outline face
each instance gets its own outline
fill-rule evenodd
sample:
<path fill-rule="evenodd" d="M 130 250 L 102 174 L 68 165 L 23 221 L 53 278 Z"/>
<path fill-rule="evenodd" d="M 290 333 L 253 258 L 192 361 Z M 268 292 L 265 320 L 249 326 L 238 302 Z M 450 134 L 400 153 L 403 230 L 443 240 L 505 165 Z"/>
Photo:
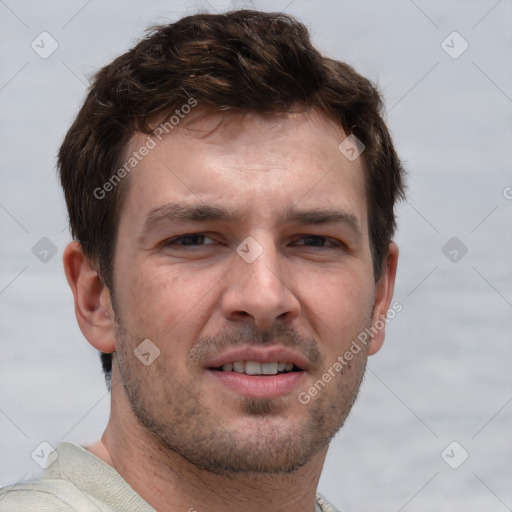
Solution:
<path fill-rule="evenodd" d="M 376 294 L 367 221 L 367 207 L 361 158 L 350 162 L 337 148 L 346 136 L 340 128 L 319 113 L 310 112 L 269 119 L 254 115 L 241 116 L 221 123 L 222 118 L 210 117 L 176 129 L 154 147 L 131 174 L 121 215 L 114 265 L 115 314 L 117 322 L 114 376 L 124 384 L 115 388 L 126 394 L 135 418 L 162 448 L 174 451 L 198 467 L 216 472 L 284 472 L 296 469 L 324 450 L 347 416 L 356 397 L 365 368 L 367 349 L 361 351 L 306 405 L 298 396 L 312 386 L 372 321 Z M 133 151 L 145 144 L 146 136 L 134 136 L 129 150 Z M 141 348 L 145 365 L 133 352 L 145 340 Z"/>

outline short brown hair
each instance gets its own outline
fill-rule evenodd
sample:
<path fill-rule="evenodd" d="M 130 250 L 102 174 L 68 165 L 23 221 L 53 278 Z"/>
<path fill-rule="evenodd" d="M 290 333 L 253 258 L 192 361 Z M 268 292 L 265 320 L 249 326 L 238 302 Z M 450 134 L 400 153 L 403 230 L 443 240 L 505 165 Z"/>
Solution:
<path fill-rule="evenodd" d="M 99 71 L 95 76 L 86 99 L 58 152 L 58 167 L 69 213 L 72 235 L 82 246 L 85 253 L 98 267 L 100 275 L 110 289 L 113 283 L 113 257 L 125 183 L 111 187 L 104 197 L 98 198 L 98 193 L 122 165 L 128 143 L 135 132 L 151 133 L 154 120 L 171 114 L 193 98 L 201 110 L 224 112 L 284 113 L 299 109 L 317 108 L 344 128 L 345 133 L 354 135 L 366 146 L 362 156 L 365 168 L 370 238 L 375 278 L 380 276 L 384 259 L 396 226 L 394 208 L 396 200 L 404 197 L 403 170 L 381 115 L 383 108 L 380 94 L 370 81 L 360 75 L 349 65 L 324 57 L 312 46 L 306 26 L 286 14 L 241 10 L 222 14 L 199 14 L 186 17 L 174 23 L 153 28 L 146 37 L 130 50 Z M 106 355 L 103 360 L 105 370 L 110 360 Z"/>

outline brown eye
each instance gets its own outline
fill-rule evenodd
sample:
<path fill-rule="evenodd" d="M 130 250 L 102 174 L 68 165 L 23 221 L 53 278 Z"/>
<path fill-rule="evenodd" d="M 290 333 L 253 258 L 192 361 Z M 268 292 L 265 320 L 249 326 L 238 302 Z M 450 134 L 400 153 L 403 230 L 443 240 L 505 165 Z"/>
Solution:
<path fill-rule="evenodd" d="M 295 245 L 308 246 L 314 247 L 325 248 L 340 247 L 341 243 L 335 240 L 331 239 L 327 237 L 314 235 L 302 235 L 299 241 L 304 241 L 304 243 L 295 243 Z"/>
<path fill-rule="evenodd" d="M 324 237 L 314 236 L 309 235 L 303 237 L 303 240 L 305 240 L 305 245 L 320 246 L 324 246 L 326 241 L 328 240 Z"/>
<path fill-rule="evenodd" d="M 188 234 L 174 237 L 166 241 L 164 245 L 167 246 L 194 246 L 209 245 L 212 243 L 216 243 L 212 239 L 203 234 L 200 233 L 196 234 Z M 206 243 L 205 241 L 210 241 Z"/>

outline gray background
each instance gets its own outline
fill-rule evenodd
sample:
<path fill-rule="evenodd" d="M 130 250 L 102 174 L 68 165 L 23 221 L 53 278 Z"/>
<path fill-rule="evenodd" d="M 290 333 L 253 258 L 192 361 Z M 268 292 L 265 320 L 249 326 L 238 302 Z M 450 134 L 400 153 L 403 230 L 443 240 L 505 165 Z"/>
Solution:
<path fill-rule="evenodd" d="M 96 353 L 82 337 L 74 318 L 72 297 L 64 278 L 61 255 L 69 239 L 65 207 L 55 174 L 55 154 L 85 94 L 87 77 L 131 45 L 150 24 L 170 21 L 199 10 L 217 11 L 252 5 L 261 10 L 284 10 L 308 24 L 314 41 L 323 52 L 354 65 L 358 71 L 377 82 L 385 96 L 388 122 L 399 152 L 409 172 L 409 199 L 400 206 L 398 241 L 401 253 L 395 299 L 403 303 L 403 311 L 390 323 L 383 351 L 372 357 L 359 400 L 344 428 L 332 443 L 319 489 L 343 511 L 512 511 L 512 408 L 511 277 L 512 149 L 511 1 L 303 1 L 208 2 L 160 1 L 0 1 L 0 57 L 1 159 L 0 217 L 1 235 L 0 305 L 1 317 L 0 393 L 0 486 L 37 476 L 40 470 L 30 455 L 43 440 L 55 446 L 61 439 L 84 444 L 99 438 L 108 418 L 109 402 Z M 46 30 L 60 46 L 49 58 L 42 59 L 30 46 Z M 43 263 L 31 250 L 43 236 L 51 240 L 58 253 Z M 455 236 L 458 262 L 442 247 Z M 446 38 L 455 30 L 470 46 L 459 56 L 465 42 L 456 35 Z M 444 461 L 440 454 L 453 440 L 460 444 L 447 450 Z M 451 467 L 463 461 L 464 449 L 470 456 L 457 470 Z"/>

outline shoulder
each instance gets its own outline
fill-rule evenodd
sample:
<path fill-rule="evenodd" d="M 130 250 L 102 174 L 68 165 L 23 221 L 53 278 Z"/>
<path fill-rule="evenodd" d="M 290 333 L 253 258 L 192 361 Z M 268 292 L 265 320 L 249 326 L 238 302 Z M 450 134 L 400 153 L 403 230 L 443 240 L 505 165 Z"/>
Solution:
<path fill-rule="evenodd" d="M 327 499 L 317 492 L 316 497 L 316 501 L 320 508 L 321 512 L 340 512 L 340 511 L 327 501 Z"/>
<path fill-rule="evenodd" d="M 35 480 L 0 489 L 0 512 L 80 512 L 120 510 L 134 512 L 154 512 L 153 508 L 139 496 L 119 474 L 116 470 L 81 447 L 70 443 L 62 442 L 57 448 L 50 464 L 39 477 Z"/>
<path fill-rule="evenodd" d="M 67 501 L 66 497 L 71 491 L 64 481 L 33 481 L 0 489 L 0 512 L 67 512 L 73 511 L 77 510 Z"/>
<path fill-rule="evenodd" d="M 67 466 L 72 465 L 79 471 L 84 469 L 83 465 L 85 449 L 69 443 L 61 443 L 57 449 L 52 452 L 49 457 L 51 462 L 37 479 L 13 485 L 0 489 L 0 512 L 45 512 L 49 511 L 56 512 L 80 512 L 91 509 L 90 498 L 63 473 L 63 466 L 67 471 Z M 88 502 L 88 507 L 83 506 Z"/>

